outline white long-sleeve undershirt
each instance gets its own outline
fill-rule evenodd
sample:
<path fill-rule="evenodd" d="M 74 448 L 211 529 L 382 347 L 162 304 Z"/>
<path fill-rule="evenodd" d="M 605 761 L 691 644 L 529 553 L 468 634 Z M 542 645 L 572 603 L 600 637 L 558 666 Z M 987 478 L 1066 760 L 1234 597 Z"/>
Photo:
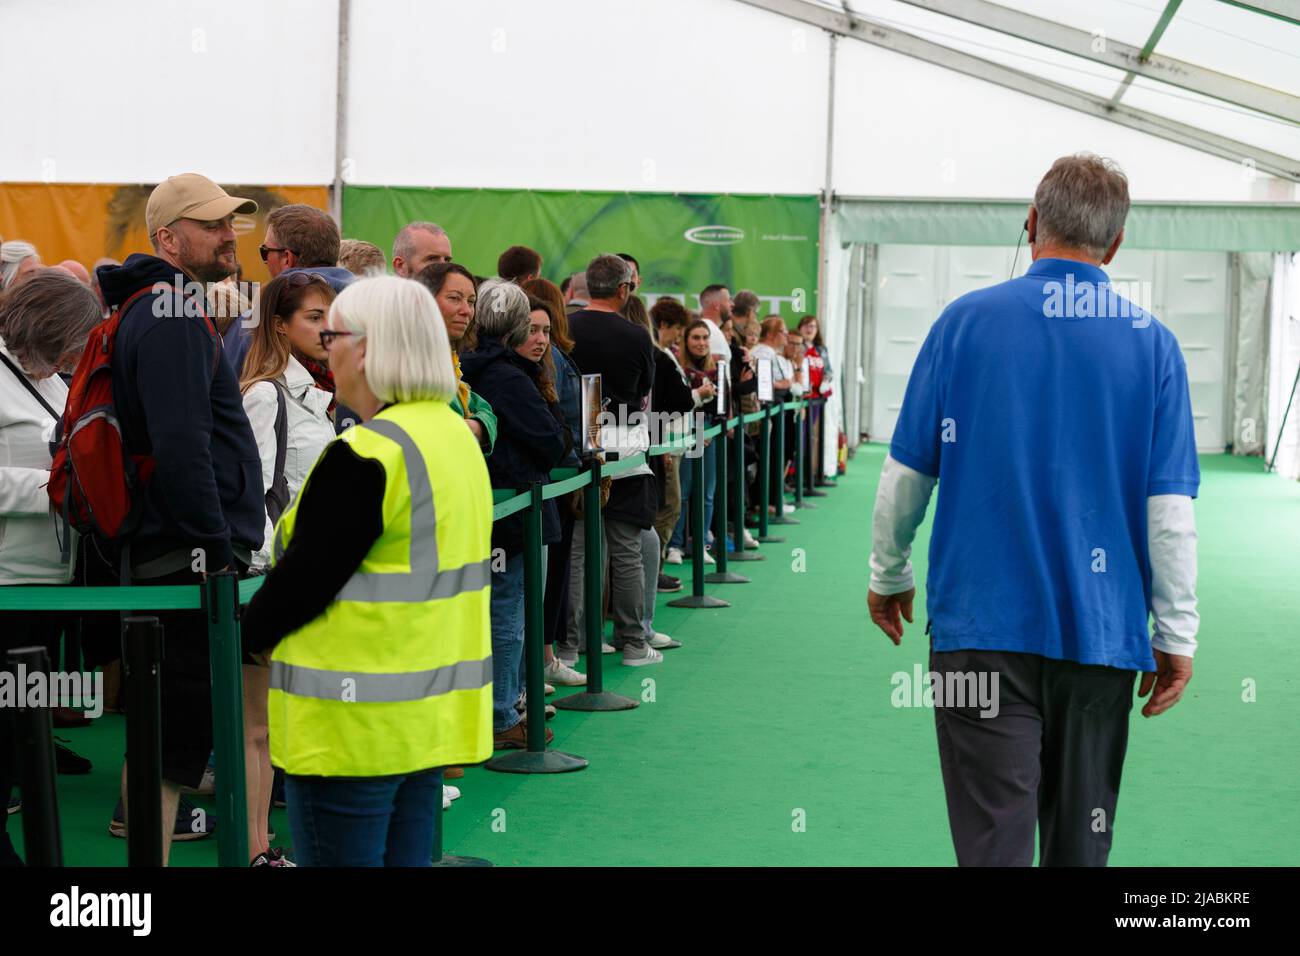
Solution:
<path fill-rule="evenodd" d="M 1167 653 L 1190 657 L 1195 653 L 1199 616 L 1196 609 L 1196 531 L 1191 497 L 1183 495 L 1161 495 L 1148 497 L 1148 547 L 1152 578 L 1152 647 Z M 880 595 L 890 595 L 907 591 L 915 587 L 910 556 L 914 536 L 925 515 L 937 479 L 922 474 L 888 456 L 883 467 L 873 513 L 870 589 Z"/>

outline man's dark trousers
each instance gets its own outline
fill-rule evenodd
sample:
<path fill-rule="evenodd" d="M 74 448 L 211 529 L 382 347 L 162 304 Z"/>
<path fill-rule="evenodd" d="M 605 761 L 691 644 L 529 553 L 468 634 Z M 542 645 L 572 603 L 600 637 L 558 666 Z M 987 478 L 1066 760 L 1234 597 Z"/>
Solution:
<path fill-rule="evenodd" d="M 1025 653 L 977 650 L 931 651 L 930 670 L 940 675 L 952 672 L 976 674 L 998 674 L 998 709 L 995 717 L 980 717 L 980 702 L 968 700 L 963 707 L 935 706 L 939 750 L 952 836 L 960 866 L 1030 866 L 1033 862 L 1036 823 L 1039 830 L 1040 866 L 1104 866 L 1110 851 L 1136 672 L 1056 660 Z"/>

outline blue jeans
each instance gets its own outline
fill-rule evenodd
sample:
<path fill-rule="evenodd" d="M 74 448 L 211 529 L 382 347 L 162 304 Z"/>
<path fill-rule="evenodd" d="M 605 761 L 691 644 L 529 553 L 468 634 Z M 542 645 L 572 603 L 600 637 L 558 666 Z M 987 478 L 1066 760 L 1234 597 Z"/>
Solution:
<path fill-rule="evenodd" d="M 524 641 L 524 561 L 521 553 L 507 559 L 505 571 L 492 571 L 490 607 L 493 666 L 493 724 L 495 733 L 501 733 L 510 729 L 522 719 L 514 707 L 521 691 L 520 678 Z"/>
<path fill-rule="evenodd" d="M 302 867 L 340 866 L 357 867 L 431 867 L 436 830 L 440 825 L 441 809 L 438 800 L 442 769 L 415 773 L 371 778 L 286 776 L 286 795 L 295 862 Z"/>
<path fill-rule="evenodd" d="M 683 549 L 687 531 L 691 529 L 690 520 L 691 511 L 690 502 L 694 480 L 694 461 L 687 457 L 683 457 L 680 462 L 679 470 L 681 493 L 681 512 L 668 546 Z M 706 542 L 711 536 L 714 498 L 716 489 L 716 453 L 718 445 L 715 437 L 702 452 L 704 484 L 704 524 L 706 535 Z M 697 551 L 703 546 L 699 543 L 695 543 L 692 548 Z"/>

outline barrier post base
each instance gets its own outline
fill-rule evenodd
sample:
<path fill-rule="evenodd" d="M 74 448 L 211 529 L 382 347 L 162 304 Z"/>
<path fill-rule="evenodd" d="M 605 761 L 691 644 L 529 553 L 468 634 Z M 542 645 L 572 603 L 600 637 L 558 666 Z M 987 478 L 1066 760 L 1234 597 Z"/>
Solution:
<path fill-rule="evenodd" d="M 728 563 L 744 561 L 758 561 L 765 560 L 766 556 L 752 549 L 747 549 L 742 551 L 738 550 L 732 552 L 728 552 L 727 559 Z"/>
<path fill-rule="evenodd" d="M 802 523 L 796 519 L 784 515 L 769 518 L 769 525 L 797 525 Z M 763 538 L 759 538 L 760 542 Z"/>
<path fill-rule="evenodd" d="M 482 858 L 445 854 L 440 860 L 433 863 L 433 867 L 491 867 L 495 864 L 490 861 Z"/>
<path fill-rule="evenodd" d="M 589 765 L 587 760 L 568 753 L 552 750 L 539 751 L 515 750 L 491 758 L 483 765 L 486 769 L 498 772 L 527 774 L 538 773 L 562 773 L 584 769 Z"/>
<path fill-rule="evenodd" d="M 731 571 L 724 572 L 712 572 L 705 575 L 705 582 L 713 584 L 732 584 L 751 583 L 749 578 Z"/>
<path fill-rule="evenodd" d="M 786 541 L 785 536 L 769 535 L 757 535 L 754 539 L 761 543 L 782 543 Z M 770 521 L 769 524 L 776 523 Z"/>
<path fill-rule="evenodd" d="M 805 489 L 804 494 L 805 497 L 826 497 L 827 493 L 824 491 L 818 490 L 814 487 L 812 490 Z"/>
<path fill-rule="evenodd" d="M 680 608 L 701 609 L 729 607 L 731 603 L 709 595 L 689 595 L 669 601 L 667 606 Z"/>
<path fill-rule="evenodd" d="M 604 690 L 594 694 L 584 691 L 555 699 L 554 706 L 556 710 L 581 710 L 585 711 L 628 710 L 640 706 L 641 701 Z"/>

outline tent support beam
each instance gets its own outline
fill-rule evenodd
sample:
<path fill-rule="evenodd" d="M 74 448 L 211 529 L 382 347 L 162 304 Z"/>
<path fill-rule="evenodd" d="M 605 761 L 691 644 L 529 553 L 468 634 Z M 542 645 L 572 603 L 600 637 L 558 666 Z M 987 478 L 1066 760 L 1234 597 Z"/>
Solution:
<path fill-rule="evenodd" d="M 1139 53 L 1139 62 L 1145 65 L 1150 59 L 1157 45 L 1181 4 L 1183 0 L 1168 0 L 1165 8 L 1146 42 Z M 1114 95 L 1110 99 L 1111 105 L 1117 105 L 1130 87 L 1137 74 L 1130 69 L 1125 75 Z"/>
<path fill-rule="evenodd" d="M 1300 97 L 1169 57 L 1154 55 L 1155 46 L 1173 19 L 1183 0 L 1169 0 L 1145 45 L 1140 48 L 1099 33 L 1092 33 L 1025 13 L 985 0 L 901 0 L 907 4 L 1031 42 L 1144 78 L 1154 80 L 1300 124 Z M 1126 76 L 1125 87 L 1132 80 Z"/>
<path fill-rule="evenodd" d="M 331 213 L 341 231 L 342 225 L 344 177 L 344 166 L 347 162 L 347 111 L 351 0 L 338 0 L 338 32 L 334 174 L 331 195 Z"/>
<path fill-rule="evenodd" d="M 1183 123 L 1124 105 L 1112 106 L 1106 99 L 997 64 L 889 27 L 797 0 L 739 0 L 744 3 L 818 27 L 835 34 L 864 42 L 1115 123 L 1235 163 L 1249 162 L 1258 170 L 1292 182 L 1300 182 L 1300 159 L 1284 156 Z"/>
<path fill-rule="evenodd" d="M 1248 3 L 1241 0 L 1220 0 L 1253 13 L 1270 16 L 1291 24 L 1300 25 L 1300 12 L 1297 8 L 1294 0 L 1252 0 Z"/>

